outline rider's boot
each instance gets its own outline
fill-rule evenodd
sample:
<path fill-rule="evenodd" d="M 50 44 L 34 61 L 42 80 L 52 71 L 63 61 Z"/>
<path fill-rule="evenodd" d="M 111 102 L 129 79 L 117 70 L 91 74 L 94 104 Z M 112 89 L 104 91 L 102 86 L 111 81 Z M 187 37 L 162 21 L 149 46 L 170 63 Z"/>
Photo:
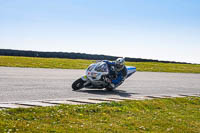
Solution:
<path fill-rule="evenodd" d="M 116 88 L 115 84 L 111 83 L 110 82 L 110 86 L 114 89 Z"/>

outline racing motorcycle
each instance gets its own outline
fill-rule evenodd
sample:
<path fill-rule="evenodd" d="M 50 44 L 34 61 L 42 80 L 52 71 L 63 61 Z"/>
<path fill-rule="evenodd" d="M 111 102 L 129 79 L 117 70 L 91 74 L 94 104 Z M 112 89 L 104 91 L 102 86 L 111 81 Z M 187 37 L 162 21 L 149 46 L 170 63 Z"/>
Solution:
<path fill-rule="evenodd" d="M 105 88 L 109 91 L 113 90 L 114 88 L 111 87 L 107 81 L 109 74 L 109 70 L 108 66 L 105 62 L 101 61 L 100 62 L 94 63 L 89 66 L 86 71 L 86 75 L 83 76 L 75 81 L 72 85 L 72 88 L 75 92 L 75 90 L 79 90 L 83 88 L 94 89 L 101 89 Z M 136 72 L 136 67 L 128 66 L 126 66 L 127 72 L 127 74 L 126 79 L 132 75 L 132 74 Z M 114 70 L 114 67 L 110 68 Z"/>

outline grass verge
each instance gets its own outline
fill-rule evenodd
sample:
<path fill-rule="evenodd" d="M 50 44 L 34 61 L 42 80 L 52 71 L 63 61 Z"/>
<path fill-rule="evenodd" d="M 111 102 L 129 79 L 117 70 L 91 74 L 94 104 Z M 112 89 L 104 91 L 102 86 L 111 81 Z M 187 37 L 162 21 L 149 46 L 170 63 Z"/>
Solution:
<path fill-rule="evenodd" d="M 87 68 L 90 64 L 96 62 L 91 60 L 72 59 L 68 59 L 52 58 L 45 58 L 27 57 L 7 56 L 0 56 L 0 66 L 13 67 L 23 67 L 42 68 L 52 68 L 71 69 L 83 69 Z M 126 65 L 131 66 L 135 66 L 137 69 L 137 71 L 141 71 L 160 72 L 171 72 L 190 73 L 200 73 L 200 65 L 194 64 L 178 64 L 166 63 L 146 62 L 126 62 Z"/>
<path fill-rule="evenodd" d="M 91 133 L 112 132 L 126 133 L 139 132 L 178 132 L 176 133 L 185 132 L 193 132 L 200 133 L 200 98 L 196 97 L 186 97 L 184 98 L 178 98 L 158 99 L 138 101 L 128 101 L 107 103 L 91 105 L 61 105 L 53 107 L 41 107 L 25 109 L 12 109 L 4 110 L 0 111 L 0 132 L 67 132 L 87 132 Z"/>

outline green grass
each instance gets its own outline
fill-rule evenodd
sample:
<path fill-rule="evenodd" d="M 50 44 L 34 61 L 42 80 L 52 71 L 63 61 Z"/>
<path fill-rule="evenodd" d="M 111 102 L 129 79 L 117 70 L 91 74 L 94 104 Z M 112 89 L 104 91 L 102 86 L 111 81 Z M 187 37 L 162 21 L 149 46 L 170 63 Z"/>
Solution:
<path fill-rule="evenodd" d="M 106 103 L 102 104 L 88 105 L 61 105 L 53 107 L 41 107 L 25 109 L 12 109 L 4 110 L 0 111 L 0 132 L 22 132 L 20 133 L 29 132 L 65 132 L 69 133 L 72 132 L 79 133 L 83 132 L 90 133 L 106 133 L 110 132 L 121 133 L 144 132 L 153 132 L 157 133 L 166 132 L 173 132 L 178 133 L 182 132 L 199 133 L 200 131 L 200 98 L 194 97 L 187 97 L 183 98 L 160 99 L 137 101 L 129 101 Z"/>
<path fill-rule="evenodd" d="M 52 58 L 46 58 L 26 57 L 6 56 L 0 56 L 0 66 L 13 67 L 23 67 L 42 68 L 52 68 L 71 69 L 83 69 L 87 68 L 89 64 L 96 62 L 91 60 L 72 59 L 68 59 Z M 141 71 L 160 72 L 171 72 L 190 73 L 200 73 L 200 65 L 194 64 L 178 64 L 166 63 L 146 62 L 126 62 L 126 65 L 133 66 L 137 67 L 137 71 Z"/>

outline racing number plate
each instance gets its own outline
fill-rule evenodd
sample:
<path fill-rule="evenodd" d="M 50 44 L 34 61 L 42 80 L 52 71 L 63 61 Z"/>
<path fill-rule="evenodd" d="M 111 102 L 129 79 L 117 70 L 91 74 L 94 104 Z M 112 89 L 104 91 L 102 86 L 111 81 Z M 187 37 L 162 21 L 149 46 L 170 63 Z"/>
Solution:
<path fill-rule="evenodd" d="M 90 74 L 93 75 L 91 76 L 96 78 L 97 74 L 95 73 Z"/>

